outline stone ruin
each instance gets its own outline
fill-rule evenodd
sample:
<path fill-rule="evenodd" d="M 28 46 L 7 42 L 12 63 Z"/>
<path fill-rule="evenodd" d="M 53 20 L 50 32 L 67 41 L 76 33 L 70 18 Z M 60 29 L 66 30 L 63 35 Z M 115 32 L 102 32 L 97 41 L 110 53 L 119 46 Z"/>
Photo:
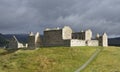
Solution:
<path fill-rule="evenodd" d="M 37 48 L 42 46 L 42 43 L 39 32 L 38 32 L 34 35 L 31 31 L 28 38 L 28 48 L 32 49 Z"/>
<path fill-rule="evenodd" d="M 69 47 L 74 46 L 108 46 L 108 40 L 107 42 L 108 38 L 106 33 L 105 32 L 102 36 L 98 36 L 98 35 L 97 33 L 97 38 L 93 39 L 92 38 L 92 31 L 89 29 L 85 31 L 77 32 L 73 32 L 71 28 L 68 26 L 64 26 L 62 29 L 58 28 L 54 29 L 56 28 L 50 29 L 45 29 L 44 34 L 44 44 L 43 42 L 44 46 L 71 46 Z"/>
<path fill-rule="evenodd" d="M 17 38 L 14 36 L 9 40 L 9 44 L 8 47 L 11 48 L 15 49 L 18 48 L 24 48 L 28 46 L 25 45 L 24 47 L 23 43 L 19 42 Z"/>
<path fill-rule="evenodd" d="M 13 38 L 15 39 L 11 40 L 10 44 L 9 44 L 11 48 L 18 48 L 27 47 L 31 49 L 42 47 L 57 46 L 70 46 L 68 47 L 77 46 L 100 46 L 107 47 L 108 45 L 108 38 L 106 33 L 105 33 L 102 35 L 100 36 L 98 33 L 94 39 L 91 38 L 93 38 L 92 33 L 93 32 L 89 29 L 85 31 L 77 32 L 73 32 L 73 31 L 69 26 L 65 26 L 62 28 L 57 28 L 49 29 L 51 28 L 46 28 L 44 31 L 43 37 L 40 37 L 40 35 L 38 31 L 35 35 L 34 35 L 31 31 L 28 37 L 28 42 L 26 46 L 24 46 L 20 45 L 20 44 L 15 37 Z"/>

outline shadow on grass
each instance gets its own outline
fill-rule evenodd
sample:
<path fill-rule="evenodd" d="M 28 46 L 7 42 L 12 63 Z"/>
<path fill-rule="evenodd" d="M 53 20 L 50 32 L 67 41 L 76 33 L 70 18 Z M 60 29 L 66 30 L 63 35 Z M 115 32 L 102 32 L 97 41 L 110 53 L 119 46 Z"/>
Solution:
<path fill-rule="evenodd" d="M 0 56 L 2 55 L 5 55 L 13 53 L 19 49 L 5 49 L 6 50 L 2 52 L 1 51 Z"/>
<path fill-rule="evenodd" d="M 37 48 L 17 48 L 17 49 L 5 48 L 3 52 L 0 53 L 0 56 L 10 54 L 15 52 L 19 50 L 35 50 Z"/>

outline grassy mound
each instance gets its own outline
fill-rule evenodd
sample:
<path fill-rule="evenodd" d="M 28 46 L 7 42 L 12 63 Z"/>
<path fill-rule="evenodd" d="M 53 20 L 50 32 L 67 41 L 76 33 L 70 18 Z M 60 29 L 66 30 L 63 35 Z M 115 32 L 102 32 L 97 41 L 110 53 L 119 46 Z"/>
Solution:
<path fill-rule="evenodd" d="M 65 47 L 52 47 L 50 48 L 41 48 L 34 50 L 20 50 L 7 52 L 6 50 L 0 49 L 0 72 L 73 72 L 79 67 L 87 61 L 91 55 L 95 52 L 96 48 L 99 48 L 97 47 L 71 47 L 73 48 Z"/>
<path fill-rule="evenodd" d="M 107 47 L 109 48 L 104 48 L 103 50 L 91 64 L 82 72 L 120 72 L 120 47 Z"/>

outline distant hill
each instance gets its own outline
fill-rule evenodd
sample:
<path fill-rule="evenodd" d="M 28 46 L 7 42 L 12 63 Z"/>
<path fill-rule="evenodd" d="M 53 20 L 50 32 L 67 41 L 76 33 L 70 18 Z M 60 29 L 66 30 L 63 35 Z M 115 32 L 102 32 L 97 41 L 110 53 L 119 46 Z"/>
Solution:
<path fill-rule="evenodd" d="M 118 38 L 109 38 L 108 41 L 109 46 L 120 46 L 120 37 L 116 37 Z"/>
<path fill-rule="evenodd" d="M 27 43 L 28 34 L 1 34 L 0 32 L 0 47 L 4 47 L 8 45 L 10 39 L 14 36 L 16 36 L 16 38 L 17 38 L 19 42 L 23 43 Z"/>
<path fill-rule="evenodd" d="M 19 42 L 23 43 L 27 43 L 28 34 L 5 34 L 4 37 L 9 40 L 14 36 L 16 36 L 16 38 L 17 38 Z"/>
<path fill-rule="evenodd" d="M 4 35 L 0 33 L 0 47 L 4 47 L 7 46 L 8 42 L 8 41 L 4 36 Z"/>

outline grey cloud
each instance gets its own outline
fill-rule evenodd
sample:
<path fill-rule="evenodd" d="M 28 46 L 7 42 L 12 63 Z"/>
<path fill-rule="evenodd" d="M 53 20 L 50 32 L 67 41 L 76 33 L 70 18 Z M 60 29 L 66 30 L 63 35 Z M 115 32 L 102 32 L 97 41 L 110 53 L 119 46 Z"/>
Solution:
<path fill-rule="evenodd" d="M 106 32 L 110 35 L 108 36 L 120 35 L 119 29 L 120 25 L 120 14 L 119 16 L 120 10 L 120 0 L 0 0 L 0 32 L 7 33 L 19 33 L 31 31 L 36 32 L 38 31 L 41 32 L 47 27 L 56 27 L 58 26 L 63 27 L 64 25 L 68 25 L 72 27 L 74 31 L 79 31 L 83 29 L 84 30 L 90 28 L 92 29 L 94 33 L 100 32 L 98 33 Z"/>

